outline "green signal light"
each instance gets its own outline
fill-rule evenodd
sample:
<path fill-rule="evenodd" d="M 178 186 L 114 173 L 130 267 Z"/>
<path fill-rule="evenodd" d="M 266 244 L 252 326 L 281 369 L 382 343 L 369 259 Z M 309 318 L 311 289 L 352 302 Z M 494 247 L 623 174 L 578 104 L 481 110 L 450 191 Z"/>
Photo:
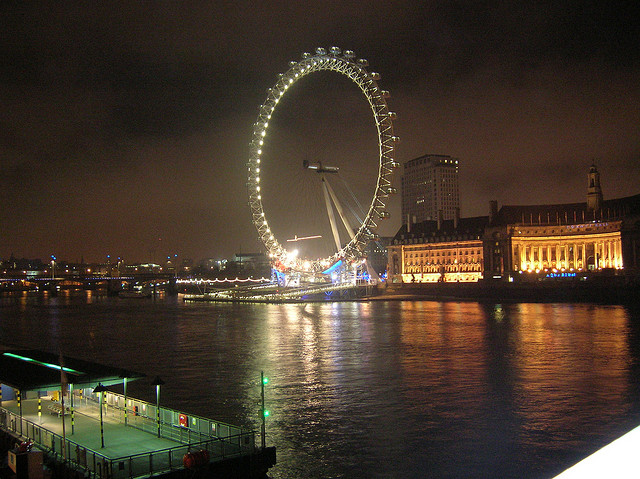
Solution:
<path fill-rule="evenodd" d="M 268 377 L 264 377 L 263 380 L 263 384 L 266 384 L 264 385 L 268 384 L 269 380 L 269 378 Z"/>
<path fill-rule="evenodd" d="M 264 410 L 264 417 L 268 417 L 270 414 L 271 413 L 267 410 Z"/>

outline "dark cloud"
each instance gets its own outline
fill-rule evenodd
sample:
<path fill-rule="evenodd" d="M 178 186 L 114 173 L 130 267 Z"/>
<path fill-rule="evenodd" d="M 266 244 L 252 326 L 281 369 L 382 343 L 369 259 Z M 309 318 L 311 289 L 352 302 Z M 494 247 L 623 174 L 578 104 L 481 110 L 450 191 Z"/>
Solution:
<path fill-rule="evenodd" d="M 142 2 L 2 4 L 0 33 L 0 143 L 1 257 L 11 254 L 46 257 L 54 250 L 58 257 L 100 259 L 107 251 L 137 261 L 171 251 L 190 257 L 221 256 L 259 248 L 246 204 L 245 169 L 252 126 L 267 89 L 301 52 L 334 45 L 354 50 L 382 74 L 381 86 L 392 91 L 391 108 L 399 113 L 395 131 L 402 139 L 397 155 L 400 162 L 431 151 L 460 157 L 463 215 L 485 214 L 490 198 L 506 203 L 583 201 L 586 170 L 593 160 L 600 168 L 606 197 L 636 194 L 640 167 L 640 49 L 636 48 L 640 27 L 635 2 L 614 1 L 506 2 L 502 1 L 414 2 L 388 0 L 367 2 Z M 291 185 L 299 176 L 299 158 L 339 158 L 368 171 L 371 129 L 365 114 L 356 113 L 365 104 L 349 82 L 319 74 L 290 92 L 270 133 L 272 153 L 288 158 L 292 166 L 274 176 L 291 175 Z M 395 217 L 384 229 L 392 233 L 399 223 L 397 199 L 390 205 Z M 286 217 L 285 193 L 269 207 Z"/>

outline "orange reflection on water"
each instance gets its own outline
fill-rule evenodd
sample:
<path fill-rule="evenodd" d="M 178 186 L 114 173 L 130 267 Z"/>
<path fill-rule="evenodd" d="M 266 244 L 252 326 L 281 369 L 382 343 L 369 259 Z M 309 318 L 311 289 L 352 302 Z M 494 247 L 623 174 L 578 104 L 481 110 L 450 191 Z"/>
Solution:
<path fill-rule="evenodd" d="M 626 394 L 630 386 L 628 374 L 628 319 L 626 310 L 621 307 L 596 308 L 587 305 L 521 304 L 516 307 L 511 319 L 513 326 L 513 347 L 509 352 L 515 377 L 514 394 L 516 409 L 526 425 L 525 434 L 533 435 L 540 434 L 540 441 L 547 441 L 549 435 L 561 436 L 567 428 L 587 433 L 591 425 L 575 423 L 577 410 L 594 409 L 594 415 L 604 418 L 619 415 L 621 411 L 612 409 L 611 404 L 620 404 L 619 396 Z"/>
<path fill-rule="evenodd" d="M 625 308 L 563 304 L 481 305 L 477 303 L 441 303 L 424 301 L 402 303 L 402 363 L 405 384 L 404 399 L 409 407 L 425 409 L 433 420 L 458 419 L 462 417 L 487 415 L 509 417 L 522 425 L 520 431 L 525 442 L 548 441 L 550 437 L 566 437 L 565 431 L 568 426 L 579 435 L 588 431 L 592 424 L 573 424 L 585 417 L 612 417 L 621 415 L 611 404 L 627 404 L 619 399 L 631 389 L 628 373 L 629 350 L 628 319 Z"/>
<path fill-rule="evenodd" d="M 472 407 L 486 396 L 485 376 L 487 372 L 487 358 L 485 342 L 485 318 L 483 310 L 478 303 L 465 303 L 416 301 L 418 302 L 402 302 L 402 315 L 401 332 L 403 351 L 401 358 L 408 384 L 407 393 L 407 400 L 418 408 L 422 402 L 424 407 L 434 404 L 458 404 L 454 411 L 439 411 L 440 415 L 453 414 L 458 415 L 466 410 L 465 405 Z"/>

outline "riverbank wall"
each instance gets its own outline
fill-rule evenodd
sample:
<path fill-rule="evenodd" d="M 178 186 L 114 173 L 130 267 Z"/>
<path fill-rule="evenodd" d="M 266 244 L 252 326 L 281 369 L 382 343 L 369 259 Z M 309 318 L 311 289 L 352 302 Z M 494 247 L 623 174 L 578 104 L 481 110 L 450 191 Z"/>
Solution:
<path fill-rule="evenodd" d="M 372 299 L 383 300 L 406 299 L 459 300 L 507 302 L 591 302 L 607 304 L 633 303 L 640 302 L 640 276 L 602 276 L 586 280 L 579 280 L 524 281 L 484 280 L 474 283 L 409 283 L 387 284 L 379 289 L 379 294 Z"/>

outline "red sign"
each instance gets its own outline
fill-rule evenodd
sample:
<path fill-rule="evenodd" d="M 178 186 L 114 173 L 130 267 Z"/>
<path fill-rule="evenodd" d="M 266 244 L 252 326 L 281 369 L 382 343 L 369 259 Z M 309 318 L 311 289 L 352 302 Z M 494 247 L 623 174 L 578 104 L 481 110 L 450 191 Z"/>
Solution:
<path fill-rule="evenodd" d="M 188 419 L 187 415 L 183 414 L 179 414 L 179 423 L 180 427 L 188 427 Z"/>

